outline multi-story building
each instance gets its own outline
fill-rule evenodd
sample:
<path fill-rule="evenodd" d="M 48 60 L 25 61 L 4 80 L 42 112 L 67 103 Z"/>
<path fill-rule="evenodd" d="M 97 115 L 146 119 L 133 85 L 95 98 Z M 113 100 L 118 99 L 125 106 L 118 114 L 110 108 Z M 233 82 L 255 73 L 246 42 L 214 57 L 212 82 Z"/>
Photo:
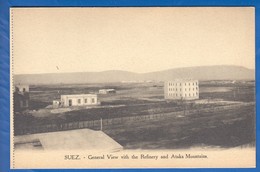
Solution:
<path fill-rule="evenodd" d="M 15 86 L 14 97 L 14 112 L 20 112 L 28 109 L 29 107 L 29 86 L 27 85 L 17 85 Z"/>
<path fill-rule="evenodd" d="M 60 105 L 64 107 L 73 106 L 79 106 L 94 105 L 98 105 L 101 103 L 98 100 L 97 95 L 95 94 L 79 94 L 77 95 L 61 95 L 61 101 Z"/>
<path fill-rule="evenodd" d="M 172 99 L 179 100 L 183 99 L 184 100 L 188 100 L 199 99 L 199 84 L 198 80 L 186 79 L 179 79 L 181 80 L 166 81 L 164 85 L 164 95 L 165 99 Z"/>

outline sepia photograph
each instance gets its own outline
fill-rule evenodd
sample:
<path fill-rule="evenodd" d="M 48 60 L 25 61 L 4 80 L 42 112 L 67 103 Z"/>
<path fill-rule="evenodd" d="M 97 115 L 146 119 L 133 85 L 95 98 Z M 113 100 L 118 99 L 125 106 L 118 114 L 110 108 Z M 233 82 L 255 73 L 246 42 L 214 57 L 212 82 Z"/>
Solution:
<path fill-rule="evenodd" d="M 120 7 L 46 8 L 10 8 L 10 16 L 11 92 L 11 168 L 142 168 L 229 167 L 255 167 L 256 125 L 255 86 L 255 10 L 251 7 Z"/>

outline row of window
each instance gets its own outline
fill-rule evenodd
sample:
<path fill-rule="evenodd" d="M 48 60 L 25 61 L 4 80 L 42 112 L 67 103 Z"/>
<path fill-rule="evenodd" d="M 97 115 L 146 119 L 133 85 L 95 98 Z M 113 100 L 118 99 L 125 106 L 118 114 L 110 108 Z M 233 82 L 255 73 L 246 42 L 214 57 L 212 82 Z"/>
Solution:
<path fill-rule="evenodd" d="M 177 87 L 176 89 L 174 88 L 169 88 L 169 91 L 174 91 L 174 90 L 178 91 Z M 183 89 L 180 88 L 179 90 L 181 91 Z M 198 87 L 196 87 L 196 91 L 197 89 L 198 91 Z M 185 87 L 185 91 L 187 91 L 187 89 Z M 190 89 L 189 87 L 189 91 L 191 91 L 191 87 Z M 194 87 L 192 90 L 194 91 L 195 89 Z"/>
<path fill-rule="evenodd" d="M 191 86 L 189 85 L 194 85 L 192 86 L 197 85 L 199 84 L 197 82 L 193 83 L 195 82 L 191 83 L 184 83 L 185 87 L 187 85 Z M 169 83 L 169 86 L 176 86 L 174 85 L 179 86 L 177 85 L 182 86 L 182 83 Z"/>
<path fill-rule="evenodd" d="M 191 93 L 187 94 L 183 94 L 183 97 L 189 97 L 193 96 L 193 97 L 198 95 L 198 93 L 189 94 Z M 171 93 L 167 94 L 170 96 L 174 96 L 178 97 L 178 94 Z M 179 94 L 179 97 L 182 97 L 182 94 Z"/>
<path fill-rule="evenodd" d="M 91 98 L 91 103 L 95 103 L 95 99 L 93 98 Z M 84 100 L 85 105 L 87 102 L 88 104 L 88 99 L 87 98 L 85 99 Z M 81 104 L 81 99 L 78 99 L 77 103 L 78 101 L 78 104 Z"/>

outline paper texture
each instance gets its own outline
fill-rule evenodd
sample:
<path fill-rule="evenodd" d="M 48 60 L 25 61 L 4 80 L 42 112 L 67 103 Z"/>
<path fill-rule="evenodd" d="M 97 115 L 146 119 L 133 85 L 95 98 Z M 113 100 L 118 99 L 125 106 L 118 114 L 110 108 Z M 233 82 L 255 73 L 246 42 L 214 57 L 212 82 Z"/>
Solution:
<path fill-rule="evenodd" d="M 54 168 L 214 168 L 254 168 L 256 163 L 255 140 L 255 29 L 254 8 L 248 7 L 165 7 L 89 8 L 10 8 L 10 27 L 11 105 L 10 110 L 11 130 L 11 168 L 18 169 L 39 168 L 43 169 Z"/>

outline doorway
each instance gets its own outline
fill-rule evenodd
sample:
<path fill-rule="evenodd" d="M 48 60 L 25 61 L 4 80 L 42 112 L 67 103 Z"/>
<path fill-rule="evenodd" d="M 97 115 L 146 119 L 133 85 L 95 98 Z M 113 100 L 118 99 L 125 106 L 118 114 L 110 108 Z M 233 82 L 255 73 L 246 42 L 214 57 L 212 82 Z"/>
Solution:
<path fill-rule="evenodd" d="M 69 99 L 69 106 L 72 106 L 72 101 L 73 100 Z"/>

